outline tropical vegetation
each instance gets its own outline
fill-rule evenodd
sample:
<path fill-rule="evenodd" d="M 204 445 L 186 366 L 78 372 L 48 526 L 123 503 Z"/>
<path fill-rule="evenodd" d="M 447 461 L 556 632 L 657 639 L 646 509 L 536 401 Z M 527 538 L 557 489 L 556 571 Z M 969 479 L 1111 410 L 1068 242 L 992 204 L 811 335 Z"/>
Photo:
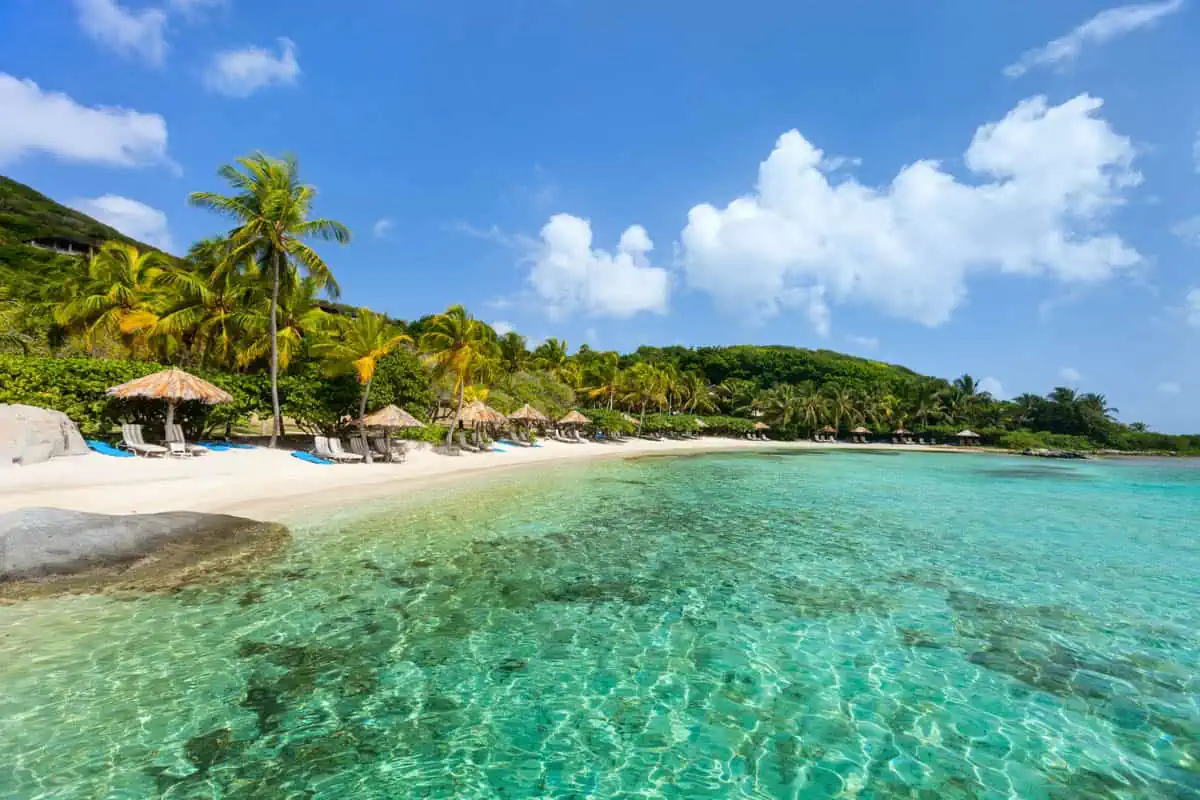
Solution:
<path fill-rule="evenodd" d="M 642 347 L 631 354 L 572 347 L 559 338 L 532 345 L 516 331 L 498 332 L 459 304 L 410 322 L 333 302 L 338 292 L 335 270 L 312 246 L 312 241 L 348 242 L 351 232 L 338 222 L 313 215 L 316 190 L 303 182 L 297 160 L 256 154 L 219 169 L 228 193 L 195 192 L 189 200 L 233 221 L 227 234 L 198 242 L 181 258 L 147 247 L 8 179 L 0 179 L 0 402 L 23 402 L 65 410 L 90 434 L 104 434 L 121 416 L 153 421 L 155 404 L 108 401 L 104 388 L 174 364 L 228 389 L 235 401 L 225 406 L 181 408 L 181 420 L 195 431 L 228 431 L 252 417 L 270 418 L 272 442 L 292 425 L 304 431 L 334 431 L 353 424 L 369 410 L 394 402 L 431 424 L 409 436 L 449 443 L 465 403 L 478 398 L 507 414 L 529 402 L 553 418 L 579 408 L 601 432 L 745 435 L 767 424 L 774 439 L 809 437 L 827 427 L 844 436 L 861 427 L 882 435 L 903 428 L 936 441 L 952 440 L 961 428 L 972 428 L 988 445 L 1200 453 L 1200 436 L 1169 436 L 1119 422 L 1106 396 L 1058 386 L 1045 395 L 1025 394 L 1010 400 L 991 397 L 970 374 L 951 380 L 925 376 L 902 367 L 828 351 L 779 346 Z M 46 240 L 76 241 L 83 255 L 46 249 Z"/>

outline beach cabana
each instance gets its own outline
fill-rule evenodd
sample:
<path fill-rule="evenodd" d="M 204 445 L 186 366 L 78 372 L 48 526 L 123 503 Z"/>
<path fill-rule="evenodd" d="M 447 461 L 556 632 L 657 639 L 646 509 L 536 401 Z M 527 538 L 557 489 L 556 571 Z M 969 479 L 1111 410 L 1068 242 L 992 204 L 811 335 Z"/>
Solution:
<path fill-rule="evenodd" d="M 826 425 L 821 429 L 820 434 L 819 441 L 832 442 L 836 440 L 837 429 L 830 425 Z"/>
<path fill-rule="evenodd" d="M 860 425 L 855 428 L 851 431 L 852 435 L 852 440 L 858 443 L 867 443 L 866 437 L 872 432 L 865 427 Z"/>
<path fill-rule="evenodd" d="M 391 431 L 403 429 L 425 427 L 422 423 L 408 412 L 394 405 L 390 404 L 363 417 L 359 422 L 362 427 L 378 428 L 384 430 L 384 456 L 390 460 L 393 458 L 391 438 Z M 362 446 L 369 452 L 365 441 Z"/>
<path fill-rule="evenodd" d="M 893 433 L 893 443 L 898 444 L 911 444 L 911 432 L 907 430 L 902 426 L 898 426 Z"/>
<path fill-rule="evenodd" d="M 981 436 L 968 429 L 964 429 L 956 434 L 959 444 L 965 446 L 969 446 L 979 444 Z"/>
<path fill-rule="evenodd" d="M 175 408 L 180 402 L 197 401 L 210 405 L 233 402 L 233 398 L 229 393 L 210 383 L 181 370 L 173 368 L 148 375 L 110 388 L 105 392 L 109 396 L 122 399 L 141 398 L 165 400 L 167 404 L 166 429 L 174 425 Z"/>
<path fill-rule="evenodd" d="M 766 436 L 764 431 L 769 430 L 770 426 L 762 422 L 755 422 L 754 429 L 759 433 L 751 438 L 766 440 Z"/>

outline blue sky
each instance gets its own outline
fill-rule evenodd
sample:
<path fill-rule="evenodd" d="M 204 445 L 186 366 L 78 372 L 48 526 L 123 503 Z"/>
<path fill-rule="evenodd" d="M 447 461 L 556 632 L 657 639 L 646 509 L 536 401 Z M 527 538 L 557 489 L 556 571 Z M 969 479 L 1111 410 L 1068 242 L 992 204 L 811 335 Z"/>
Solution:
<path fill-rule="evenodd" d="M 192 189 L 219 189 L 216 166 L 258 149 L 298 154 L 305 179 L 320 188 L 318 211 L 351 226 L 352 245 L 324 250 L 343 287 L 343 299 L 409 319 L 461 301 L 483 319 L 511 324 L 534 340 L 549 336 L 621 351 L 649 344 L 779 343 L 844 350 L 948 377 L 967 371 L 1009 396 L 1064 384 L 1106 393 L 1123 417 L 1170 431 L 1200 431 L 1200 50 L 1200 4 L 1187 0 L 1125 5 L 1084 0 L 971 2 L 662 2 L 558 0 L 439 4 L 361 0 L 340 17 L 313 0 L 8 0 L 0 9 L 0 172 L 181 253 L 192 239 L 223 230 L 224 222 L 184 202 Z"/>

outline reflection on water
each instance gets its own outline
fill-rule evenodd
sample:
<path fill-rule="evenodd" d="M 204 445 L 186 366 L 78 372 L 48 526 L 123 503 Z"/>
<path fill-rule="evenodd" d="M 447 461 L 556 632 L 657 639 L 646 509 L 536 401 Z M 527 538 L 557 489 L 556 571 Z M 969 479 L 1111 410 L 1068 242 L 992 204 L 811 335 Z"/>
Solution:
<path fill-rule="evenodd" d="M 730 456 L 614 463 L 490 480 L 413 505 L 339 516 L 299 530 L 289 556 L 248 583 L 125 602 L 73 597 L 0 608 L 5 657 L 0 669 L 0 783 L 11 797 L 618 797 L 922 797 L 1185 798 L 1200 794 L 1200 661 L 1194 633 L 1200 620 L 1200 549 L 1190 532 L 1200 495 L 1181 491 L 1170 466 L 1072 464 L 1082 478 L 998 481 L 984 471 L 1023 471 L 1023 461 L 909 455 L 879 461 L 857 452 L 807 460 Z"/>

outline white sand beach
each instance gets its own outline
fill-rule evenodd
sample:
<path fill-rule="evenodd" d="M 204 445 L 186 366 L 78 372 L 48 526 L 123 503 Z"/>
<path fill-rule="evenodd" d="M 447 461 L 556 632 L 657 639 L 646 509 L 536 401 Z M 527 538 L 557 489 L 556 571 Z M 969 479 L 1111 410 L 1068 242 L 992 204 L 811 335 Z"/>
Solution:
<path fill-rule="evenodd" d="M 804 442 L 764 442 L 704 437 L 696 440 L 664 441 L 633 440 L 618 444 L 544 442 L 537 448 L 508 447 L 504 452 L 442 456 L 426 448 L 411 450 L 405 463 L 315 465 L 292 457 L 288 451 L 262 448 L 216 452 L 190 459 L 117 458 L 96 454 L 58 458 L 42 464 L 8 469 L 0 474 L 0 512 L 29 507 L 48 507 L 117 514 L 184 510 L 236 514 L 267 521 L 296 521 L 312 510 L 345 505 L 354 501 L 407 495 L 429 486 L 480 472 L 563 462 L 648 455 L 790 448 L 834 448 L 873 449 L 862 445 Z M 957 448 L 882 445 L 887 449 L 962 451 Z"/>

